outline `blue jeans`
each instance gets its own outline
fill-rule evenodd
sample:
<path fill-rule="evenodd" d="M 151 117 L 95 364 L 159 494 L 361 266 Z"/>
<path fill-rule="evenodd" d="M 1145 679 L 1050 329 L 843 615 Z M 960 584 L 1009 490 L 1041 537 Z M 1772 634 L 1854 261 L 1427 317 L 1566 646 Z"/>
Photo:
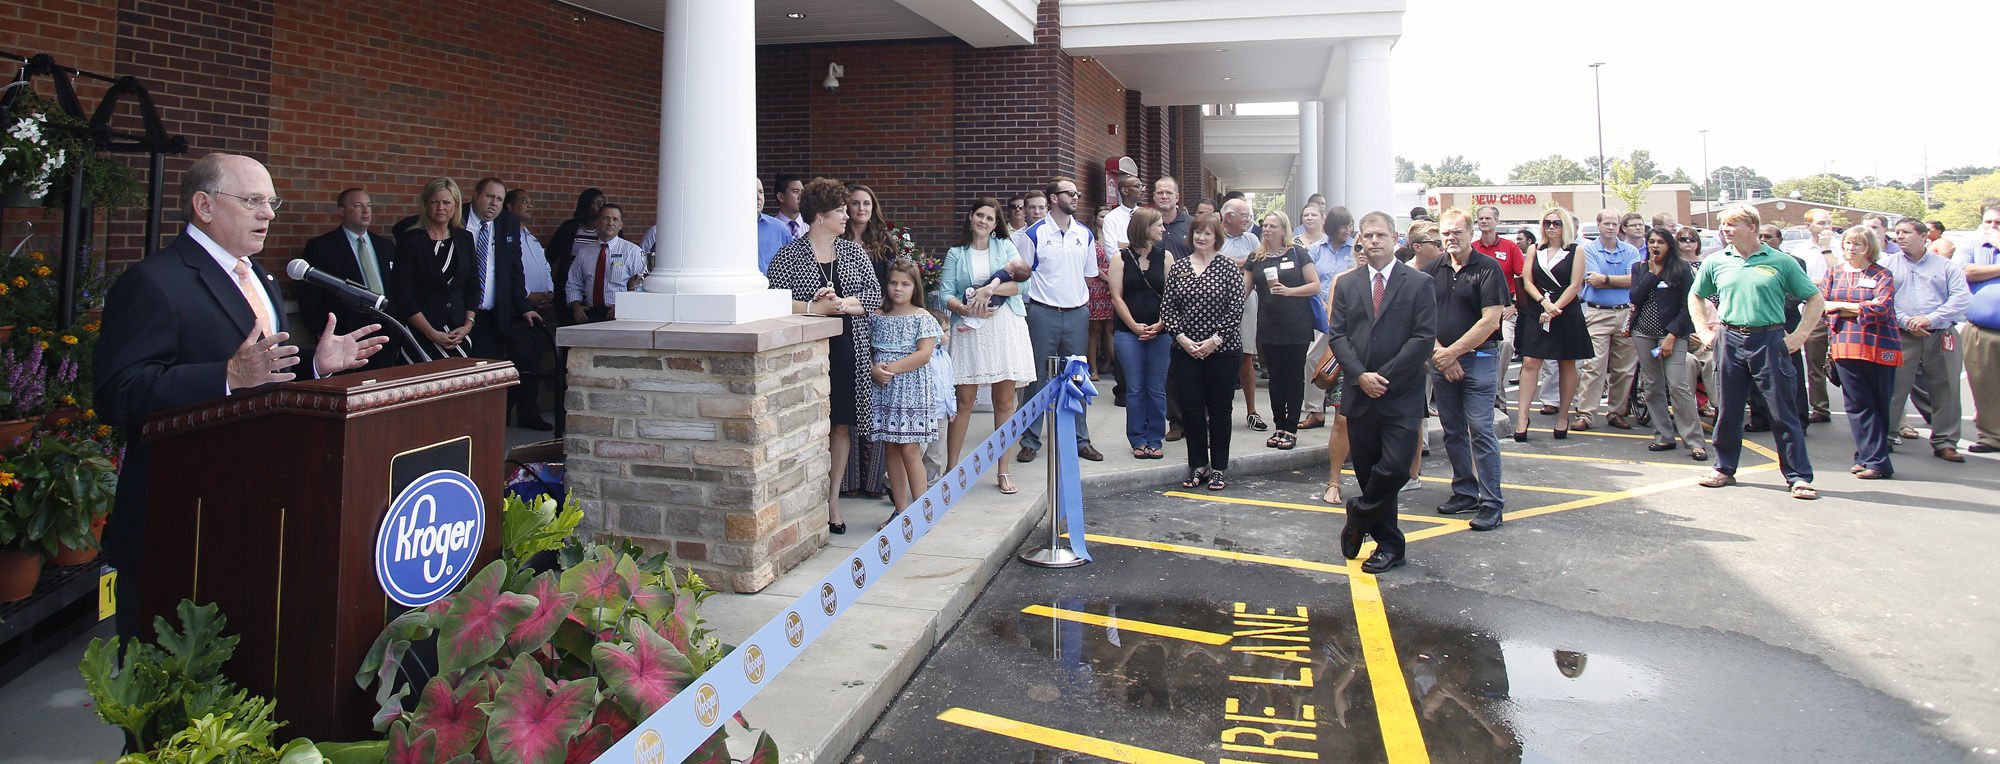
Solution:
<path fill-rule="evenodd" d="M 1493 413 L 1497 388 L 1498 360 L 1491 349 L 1464 354 L 1457 360 L 1465 374 L 1459 381 L 1450 381 L 1440 372 L 1432 371 L 1432 391 L 1443 433 L 1444 442 L 1453 472 L 1452 483 L 1453 503 L 1476 502 L 1476 506 L 1505 509 L 1501 491 L 1501 467 Z"/>
<path fill-rule="evenodd" d="M 1132 448 L 1161 447 L 1164 441 L 1166 409 L 1165 385 L 1172 340 L 1166 333 L 1142 342 L 1135 334 L 1123 331 L 1113 331 L 1114 350 L 1123 370 L 1126 389 L 1127 440 Z"/>
<path fill-rule="evenodd" d="M 1901 424 L 1889 416 L 1900 368 L 1856 359 L 1842 359 L 1834 362 L 1843 393 L 1844 405 L 1856 446 L 1854 463 L 1886 473 L 1893 473 L 1888 439 Z"/>
<path fill-rule="evenodd" d="M 1777 330 L 1745 335 L 1725 328 L 1717 332 L 1714 363 L 1719 367 L 1722 397 L 1713 438 L 1716 454 L 1715 471 L 1733 476 L 1740 461 L 1746 403 L 1752 394 L 1762 399 L 1772 419 L 1771 425 L 1782 473 L 1788 485 L 1813 480 L 1813 473 L 1803 440 L 1800 399 L 1804 392 L 1800 369 L 1791 362 L 1784 340 L 1785 332 Z"/>

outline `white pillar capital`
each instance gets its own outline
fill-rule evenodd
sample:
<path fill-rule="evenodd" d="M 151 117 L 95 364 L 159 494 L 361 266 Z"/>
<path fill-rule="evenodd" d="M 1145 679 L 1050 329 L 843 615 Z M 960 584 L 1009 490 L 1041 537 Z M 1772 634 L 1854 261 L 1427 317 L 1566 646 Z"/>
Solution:
<path fill-rule="evenodd" d="M 791 309 L 788 293 L 771 289 L 757 265 L 757 229 L 747 207 L 752 190 L 743 188 L 756 178 L 755 24 L 753 3 L 704 0 L 665 0 L 658 196 L 659 235 L 652 270 L 642 291 L 621 294 L 617 303 L 617 318 L 698 323 L 741 323 L 786 315 Z"/>

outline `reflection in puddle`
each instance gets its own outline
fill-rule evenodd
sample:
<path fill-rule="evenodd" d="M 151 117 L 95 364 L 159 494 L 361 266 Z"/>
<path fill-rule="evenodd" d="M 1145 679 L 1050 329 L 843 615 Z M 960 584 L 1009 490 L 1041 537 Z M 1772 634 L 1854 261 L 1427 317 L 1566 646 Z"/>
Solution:
<path fill-rule="evenodd" d="M 1644 701 L 1657 693 L 1663 682 L 1662 677 L 1651 669 L 1617 656 L 1606 654 L 1587 654 L 1516 641 L 1501 641 L 1500 648 L 1507 673 L 1510 696 L 1517 700 L 1537 700 L 1607 702 Z"/>

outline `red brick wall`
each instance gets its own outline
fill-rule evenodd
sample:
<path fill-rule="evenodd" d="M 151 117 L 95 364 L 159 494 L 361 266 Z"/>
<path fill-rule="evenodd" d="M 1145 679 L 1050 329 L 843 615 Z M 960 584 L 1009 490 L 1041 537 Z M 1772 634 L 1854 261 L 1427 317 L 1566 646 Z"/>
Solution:
<path fill-rule="evenodd" d="M 1085 197 L 1078 214 L 1090 216 L 1114 194 L 1107 193 L 1104 169 L 1106 160 L 1128 155 L 1126 95 L 1121 84 L 1097 62 L 1080 60 L 1074 65 L 1073 98 L 1077 114 L 1077 152 L 1073 177 L 1077 179 Z M 1116 134 L 1110 130 L 1115 124 Z"/>
<path fill-rule="evenodd" d="M 811 49 L 808 71 L 821 74 L 789 85 L 809 90 L 811 172 L 867 185 L 877 193 L 877 214 L 886 221 L 910 227 L 918 244 L 928 249 L 948 245 L 946 225 L 952 215 L 955 174 L 951 162 L 953 146 L 954 49 L 959 43 L 928 42 L 899 44 L 830 46 Z M 828 93 L 818 84 L 831 62 L 841 62 L 847 75 L 836 93 Z"/>
<path fill-rule="evenodd" d="M 533 230 L 546 235 L 567 215 L 578 189 L 596 185 L 622 205 L 634 237 L 653 221 L 657 176 L 660 34 L 614 21 L 543 3 L 483 6 L 475 24 L 461 8 L 404 0 L 356 5 L 288 4 L 279 13 L 272 2 L 193 0 L 27 0 L 0 7 L 0 49 L 22 54 L 51 53 L 61 63 L 107 74 L 136 76 L 151 92 L 170 133 L 188 137 L 189 154 L 168 159 L 165 237 L 179 232 L 178 176 L 197 157 L 215 151 L 244 152 L 265 162 L 288 203 L 278 216 L 263 261 L 274 266 L 295 255 L 305 240 L 334 226 L 334 194 L 351 185 L 367 186 L 374 196 L 378 231 L 415 210 L 415 196 L 425 179 L 443 173 L 466 185 L 490 174 L 538 192 Z M 138 210 L 126 210 L 103 243 L 114 261 L 142 256 Z M 79 83 L 86 111 L 94 109 L 103 87 Z"/>

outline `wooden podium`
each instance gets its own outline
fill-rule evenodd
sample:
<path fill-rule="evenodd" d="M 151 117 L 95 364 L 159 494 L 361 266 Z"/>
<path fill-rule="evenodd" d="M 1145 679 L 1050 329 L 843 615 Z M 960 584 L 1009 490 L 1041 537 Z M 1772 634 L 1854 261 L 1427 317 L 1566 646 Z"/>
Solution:
<path fill-rule="evenodd" d="M 372 562 L 379 527 L 397 489 L 429 469 L 456 469 L 473 478 L 483 496 L 486 521 L 473 572 L 498 556 L 504 474 L 506 390 L 518 380 L 514 366 L 506 361 L 453 359 L 276 385 L 161 413 L 147 423 L 142 436 L 151 448 L 141 602 L 118 605 L 139 607 L 150 640 L 154 615 L 169 617 L 182 599 L 219 604 L 228 632 L 242 637 L 225 672 L 251 692 L 275 699 L 285 739 L 354 740 L 372 734 L 369 720 L 378 706 L 353 680 L 361 661 L 392 613 L 405 609 L 385 596 Z"/>

